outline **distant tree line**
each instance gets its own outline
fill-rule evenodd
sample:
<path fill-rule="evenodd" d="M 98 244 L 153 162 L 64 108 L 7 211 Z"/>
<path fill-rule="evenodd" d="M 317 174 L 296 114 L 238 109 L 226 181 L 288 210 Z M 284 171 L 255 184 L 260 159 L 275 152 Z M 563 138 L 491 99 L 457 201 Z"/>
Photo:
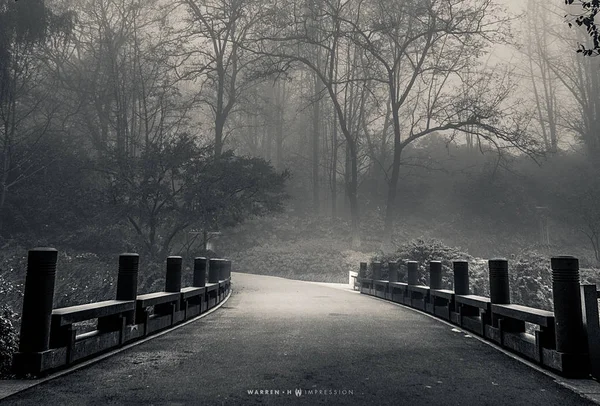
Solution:
<path fill-rule="evenodd" d="M 214 155 L 214 140 L 204 136 L 201 122 L 194 122 L 196 95 L 185 94 L 175 73 L 171 31 L 157 2 L 86 1 L 73 3 L 66 1 L 3 1 L 0 6 L 0 232 L 5 239 L 20 239 L 27 245 L 42 243 L 77 246 L 82 249 L 119 251 L 129 249 L 147 253 L 157 259 L 167 256 L 189 230 L 215 230 L 236 224 L 249 217 L 280 210 L 286 197 L 285 186 L 287 171 L 277 171 L 263 159 L 236 155 L 225 148 Z"/>
<path fill-rule="evenodd" d="M 598 69 L 561 51 L 575 43 L 568 30 L 551 30 L 550 15 L 539 0 L 531 1 L 522 49 L 528 48 L 518 75 L 506 65 L 485 63 L 485 57 L 495 45 L 514 45 L 510 32 L 513 16 L 493 3 L 476 1 L 310 0 L 297 1 L 211 0 L 143 1 L 89 0 L 0 1 L 0 73 L 0 232 L 5 239 L 26 235 L 80 243 L 102 237 L 108 246 L 122 237 L 136 248 L 162 257 L 191 230 L 213 231 L 283 207 L 283 200 L 289 192 L 298 208 L 350 221 L 352 247 L 361 246 L 361 222 L 375 210 L 383 223 L 383 247 L 391 246 L 400 218 L 411 212 L 403 188 L 414 167 L 440 169 L 440 163 L 415 154 L 435 136 L 474 155 L 483 154 L 507 168 L 524 156 L 538 162 L 567 150 L 593 163 L 598 155 Z M 551 37 L 559 50 L 548 45 Z"/>

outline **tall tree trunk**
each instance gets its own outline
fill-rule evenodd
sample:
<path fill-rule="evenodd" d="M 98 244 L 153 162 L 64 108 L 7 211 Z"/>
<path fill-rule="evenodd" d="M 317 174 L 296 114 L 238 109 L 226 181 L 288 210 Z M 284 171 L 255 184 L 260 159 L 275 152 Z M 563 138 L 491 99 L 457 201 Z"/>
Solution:
<path fill-rule="evenodd" d="M 360 231 L 360 219 L 358 201 L 358 169 L 356 145 L 351 142 L 346 141 L 344 181 L 345 181 L 345 212 L 350 214 L 351 226 L 351 245 L 353 249 L 359 248 L 361 244 Z"/>
<path fill-rule="evenodd" d="M 277 81 L 275 96 L 277 113 L 276 120 L 277 120 L 276 127 L 275 141 L 276 143 L 276 154 L 275 167 L 279 172 L 282 168 L 283 152 L 283 137 L 284 115 L 285 87 L 285 82 Z"/>
<path fill-rule="evenodd" d="M 350 151 L 348 146 L 348 142 L 346 140 L 345 147 L 344 178 L 345 191 L 344 198 L 344 217 L 350 212 L 350 202 L 349 198 L 350 194 L 350 189 L 349 189 L 351 174 L 351 166 L 350 164 L 351 160 L 350 155 Z"/>
<path fill-rule="evenodd" d="M 314 76 L 314 91 L 315 99 L 313 103 L 312 126 L 312 172 L 313 194 L 313 208 L 315 213 L 319 214 L 320 199 L 319 186 L 319 153 L 320 131 L 320 110 L 321 106 L 320 99 L 321 88 L 319 84 L 321 82 L 316 74 Z"/>
<path fill-rule="evenodd" d="M 338 150 L 337 127 L 337 114 L 334 109 L 333 113 L 332 132 L 332 143 L 331 166 L 331 186 L 330 184 L 331 192 L 331 215 L 334 220 L 337 216 L 337 174 Z"/>
<path fill-rule="evenodd" d="M 360 231 L 360 225 L 358 201 L 358 165 L 356 157 L 357 157 L 356 145 L 355 143 L 349 145 L 351 161 L 350 165 L 351 167 L 351 174 L 350 183 L 348 189 L 348 196 L 350 204 L 351 220 L 351 233 L 352 241 L 351 239 L 352 249 L 359 249 L 361 244 Z"/>
<path fill-rule="evenodd" d="M 215 119 L 215 135 L 214 154 L 217 159 L 221 156 L 223 148 L 223 136 L 224 122 L 224 118 L 219 115 Z"/>
<path fill-rule="evenodd" d="M 217 64 L 220 68 L 217 71 L 218 78 L 217 79 L 217 102 L 215 108 L 215 129 L 214 152 L 215 159 L 221 156 L 223 148 L 223 131 L 226 117 L 224 113 L 225 81 L 225 73 L 221 67 L 223 61 L 219 58 L 217 58 Z"/>
<path fill-rule="evenodd" d="M 386 115 L 383 128 L 379 154 L 379 168 L 377 180 L 377 188 L 378 194 L 383 193 L 382 188 L 382 184 L 385 183 L 385 179 L 383 175 L 387 159 L 387 136 L 391 122 L 390 116 L 391 114 L 391 102 L 388 102 L 386 109 Z"/>
<path fill-rule="evenodd" d="M 264 152 L 264 156 L 266 161 L 271 162 L 272 158 L 272 150 L 273 130 L 273 126 L 272 121 L 273 117 L 270 112 L 268 115 L 268 121 L 264 124 L 263 128 Z"/>
<path fill-rule="evenodd" d="M 392 106 L 392 112 L 394 124 L 394 145 L 393 154 L 392 173 L 388 183 L 388 191 L 384 224 L 384 228 L 382 244 L 382 249 L 385 252 L 392 250 L 394 224 L 396 213 L 396 204 L 397 188 L 399 177 L 400 169 L 401 153 L 402 149 L 400 133 L 400 126 L 398 109 L 396 106 Z"/>

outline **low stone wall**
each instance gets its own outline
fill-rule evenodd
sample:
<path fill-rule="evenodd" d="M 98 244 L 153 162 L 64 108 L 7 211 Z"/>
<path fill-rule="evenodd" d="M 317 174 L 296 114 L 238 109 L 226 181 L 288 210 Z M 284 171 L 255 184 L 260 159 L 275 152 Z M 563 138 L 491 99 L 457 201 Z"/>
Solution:
<path fill-rule="evenodd" d="M 371 262 L 372 278 L 366 278 L 368 265 L 365 261 L 360 264 L 358 280 L 361 293 L 402 304 L 436 316 L 469 331 L 540 365 L 555 371 L 566 377 L 575 378 L 600 377 L 600 334 L 596 285 L 580 285 L 578 260 L 573 257 L 554 257 L 551 262 L 552 268 L 554 312 L 547 311 L 510 303 L 508 268 L 508 262 L 505 258 L 488 260 L 489 271 L 490 297 L 471 295 L 469 283 L 469 265 L 467 261 L 453 261 L 454 290 L 441 290 L 441 262 L 432 260 L 429 265 L 430 286 L 419 286 L 418 263 L 408 260 L 406 281 L 399 281 L 399 263 L 389 263 L 390 275 L 389 280 L 379 279 L 381 263 Z M 536 326 L 532 334 L 527 332 L 527 324 Z"/>
<path fill-rule="evenodd" d="M 199 257 L 194 260 L 193 286 L 182 288 L 182 258 L 177 256 L 167 257 L 165 291 L 141 295 L 137 294 L 139 255 L 128 253 L 119 255 L 119 263 L 116 299 L 112 300 L 56 309 L 52 309 L 57 263 L 57 250 L 50 248 L 37 248 L 29 251 L 21 325 L 19 351 L 13 356 L 13 369 L 16 374 L 40 376 L 138 340 L 198 316 L 216 306 L 225 299 L 231 288 L 231 261 L 223 259 L 209 259 Z M 78 332 L 77 323 L 97 319 L 96 331 Z"/>

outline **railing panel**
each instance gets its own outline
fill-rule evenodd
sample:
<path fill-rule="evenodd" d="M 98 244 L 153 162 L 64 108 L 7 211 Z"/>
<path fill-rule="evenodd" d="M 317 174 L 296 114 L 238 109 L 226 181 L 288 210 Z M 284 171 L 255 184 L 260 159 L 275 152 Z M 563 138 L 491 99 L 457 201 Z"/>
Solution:
<path fill-rule="evenodd" d="M 595 286 L 582 287 L 579 294 L 579 276 L 577 259 L 570 257 L 553 257 L 552 261 L 553 277 L 554 312 L 547 311 L 510 303 L 508 261 L 504 259 L 489 260 L 491 298 L 470 295 L 468 261 L 453 261 L 455 291 L 441 289 L 441 261 L 430 261 L 430 281 L 439 289 L 418 285 L 418 264 L 414 261 L 407 261 L 408 283 L 389 281 L 360 279 L 361 293 L 376 296 L 428 312 L 500 345 L 522 356 L 559 372 L 566 377 L 576 378 L 587 376 L 591 372 L 600 379 L 600 330 L 598 317 L 598 302 L 599 292 Z M 538 325 L 540 329 L 531 334 L 526 332 L 526 322 Z M 387 289 L 387 295 L 380 294 L 384 285 Z M 362 263 L 360 273 L 365 271 Z"/>
<path fill-rule="evenodd" d="M 40 375 L 123 345 L 197 316 L 223 301 L 231 288 L 231 261 L 218 259 L 209 261 L 216 264 L 206 284 L 206 258 L 195 258 L 193 287 L 181 288 L 182 257 L 167 257 L 165 291 L 137 295 L 137 284 L 139 255 L 130 253 L 120 254 L 116 300 L 111 300 L 56 309 L 52 309 L 56 268 L 57 251 L 50 248 L 37 248 L 29 252 L 20 348 L 13 358 L 13 371 L 18 374 Z M 80 335 L 73 324 L 93 319 L 98 319 L 97 329 Z"/>

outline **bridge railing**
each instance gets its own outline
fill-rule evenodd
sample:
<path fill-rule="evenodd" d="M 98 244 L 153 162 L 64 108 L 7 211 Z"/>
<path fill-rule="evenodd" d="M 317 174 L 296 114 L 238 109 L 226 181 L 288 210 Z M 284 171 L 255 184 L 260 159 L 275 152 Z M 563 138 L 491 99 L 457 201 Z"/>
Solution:
<path fill-rule="evenodd" d="M 29 251 L 21 323 L 19 350 L 13 357 L 13 371 L 18 374 L 41 375 L 116 348 L 193 318 L 213 308 L 228 295 L 231 284 L 231 260 L 195 257 L 192 286 L 182 288 L 182 257 L 175 256 L 167 257 L 165 285 L 164 291 L 141 295 L 137 293 L 139 255 L 132 253 L 120 254 L 119 261 L 116 299 L 112 300 L 61 308 L 53 309 L 53 302 L 58 251 L 51 248 L 37 248 Z M 76 324 L 94 319 L 98 321 L 95 330 L 83 333 Z"/>
<path fill-rule="evenodd" d="M 408 261 L 406 265 L 406 282 L 399 281 L 399 262 L 389 262 L 389 280 L 381 280 L 381 262 L 371 262 L 371 275 L 367 275 L 368 263 L 360 263 L 358 280 L 361 293 L 392 301 L 429 313 L 489 340 L 538 364 L 571 378 L 595 377 L 600 379 L 600 330 L 598 316 L 598 294 L 595 285 L 580 285 L 578 258 L 563 256 L 551 259 L 554 308 L 552 312 L 510 303 L 508 264 L 507 259 L 493 259 L 488 261 L 490 297 L 471 295 L 469 283 L 469 265 L 467 261 L 453 261 L 453 290 L 442 289 L 442 267 L 440 261 L 430 261 L 429 266 L 430 286 L 418 285 L 418 262 Z M 527 331 L 526 322 L 538 326 L 532 333 Z"/>

